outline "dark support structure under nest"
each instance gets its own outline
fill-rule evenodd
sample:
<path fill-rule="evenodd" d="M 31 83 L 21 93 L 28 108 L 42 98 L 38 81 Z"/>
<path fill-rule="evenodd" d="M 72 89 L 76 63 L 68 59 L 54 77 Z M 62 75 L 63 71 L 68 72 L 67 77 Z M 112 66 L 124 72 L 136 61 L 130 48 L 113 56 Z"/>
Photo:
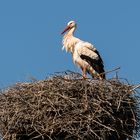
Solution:
<path fill-rule="evenodd" d="M 138 103 L 139 97 L 136 96 L 136 90 L 133 90 L 134 86 L 123 82 L 117 79 L 105 80 L 93 80 L 89 79 L 85 80 L 81 80 L 81 78 L 79 74 L 71 72 L 67 72 L 59 74 L 49 77 L 45 80 L 26 83 L 18 83 L 2 91 L 0 95 L 0 129 L 3 140 L 64 140 L 62 139 L 71 140 L 122 140 L 133 139 L 139 135 L 140 112 Z"/>

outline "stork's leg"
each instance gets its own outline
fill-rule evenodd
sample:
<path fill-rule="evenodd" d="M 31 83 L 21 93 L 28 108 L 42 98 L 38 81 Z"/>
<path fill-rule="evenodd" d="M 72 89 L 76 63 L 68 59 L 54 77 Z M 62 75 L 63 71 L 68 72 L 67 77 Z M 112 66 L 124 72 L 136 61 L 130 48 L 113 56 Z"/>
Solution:
<path fill-rule="evenodd" d="M 90 65 L 89 68 L 89 69 L 93 79 L 100 79 L 101 80 L 102 79 L 101 75 L 94 70 Z"/>
<path fill-rule="evenodd" d="M 102 80 L 102 78 L 100 74 L 98 73 L 96 74 L 98 79 Z"/>
<path fill-rule="evenodd" d="M 95 71 L 96 72 L 92 74 L 92 78 L 94 79 L 98 79 L 102 80 L 102 78 L 100 74 Z"/>
<path fill-rule="evenodd" d="M 82 73 L 83 79 L 86 79 L 87 77 L 86 73 L 87 75 L 86 67 L 83 67 L 82 69 Z"/>

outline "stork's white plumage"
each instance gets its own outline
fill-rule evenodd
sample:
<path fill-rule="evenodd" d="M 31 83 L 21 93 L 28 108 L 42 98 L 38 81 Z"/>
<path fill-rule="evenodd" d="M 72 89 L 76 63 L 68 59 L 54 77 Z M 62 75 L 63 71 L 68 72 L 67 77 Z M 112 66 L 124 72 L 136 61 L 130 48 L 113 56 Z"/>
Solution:
<path fill-rule="evenodd" d="M 82 72 L 83 78 L 86 78 L 87 71 L 93 78 L 105 79 L 104 68 L 103 62 L 98 51 L 96 49 L 91 43 L 80 40 L 80 39 L 73 36 L 75 30 L 77 26 L 75 21 L 69 21 L 67 25 L 63 32 L 61 34 L 65 33 L 67 31 L 63 38 L 63 50 L 65 47 L 66 51 L 72 52 L 73 62 L 76 64 L 82 69 Z"/>

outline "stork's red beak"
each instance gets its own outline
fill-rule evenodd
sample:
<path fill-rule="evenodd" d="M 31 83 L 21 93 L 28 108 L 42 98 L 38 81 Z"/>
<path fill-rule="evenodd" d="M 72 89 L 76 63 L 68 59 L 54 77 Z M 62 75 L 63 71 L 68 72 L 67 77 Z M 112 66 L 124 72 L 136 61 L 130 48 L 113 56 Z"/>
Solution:
<path fill-rule="evenodd" d="M 62 33 L 61 34 L 65 33 L 66 31 L 70 29 L 70 26 L 66 26 L 66 27 Z"/>

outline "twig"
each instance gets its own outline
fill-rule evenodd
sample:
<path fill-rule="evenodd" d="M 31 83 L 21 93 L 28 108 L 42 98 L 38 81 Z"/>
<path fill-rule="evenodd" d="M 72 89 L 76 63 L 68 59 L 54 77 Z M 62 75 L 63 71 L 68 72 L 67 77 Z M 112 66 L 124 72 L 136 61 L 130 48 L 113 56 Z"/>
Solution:
<path fill-rule="evenodd" d="M 115 68 L 111 70 L 106 71 L 100 74 L 100 75 L 110 73 L 116 71 L 120 69 L 120 67 L 116 67 L 118 68 Z"/>
<path fill-rule="evenodd" d="M 112 131 L 116 131 L 115 130 L 111 128 L 100 123 L 95 120 L 91 120 L 94 122 L 100 125 L 101 126 L 102 126 L 107 129 Z"/>
<path fill-rule="evenodd" d="M 139 85 L 135 85 L 133 88 L 133 89 L 130 90 L 131 92 L 138 88 L 140 88 L 140 83 Z"/>

